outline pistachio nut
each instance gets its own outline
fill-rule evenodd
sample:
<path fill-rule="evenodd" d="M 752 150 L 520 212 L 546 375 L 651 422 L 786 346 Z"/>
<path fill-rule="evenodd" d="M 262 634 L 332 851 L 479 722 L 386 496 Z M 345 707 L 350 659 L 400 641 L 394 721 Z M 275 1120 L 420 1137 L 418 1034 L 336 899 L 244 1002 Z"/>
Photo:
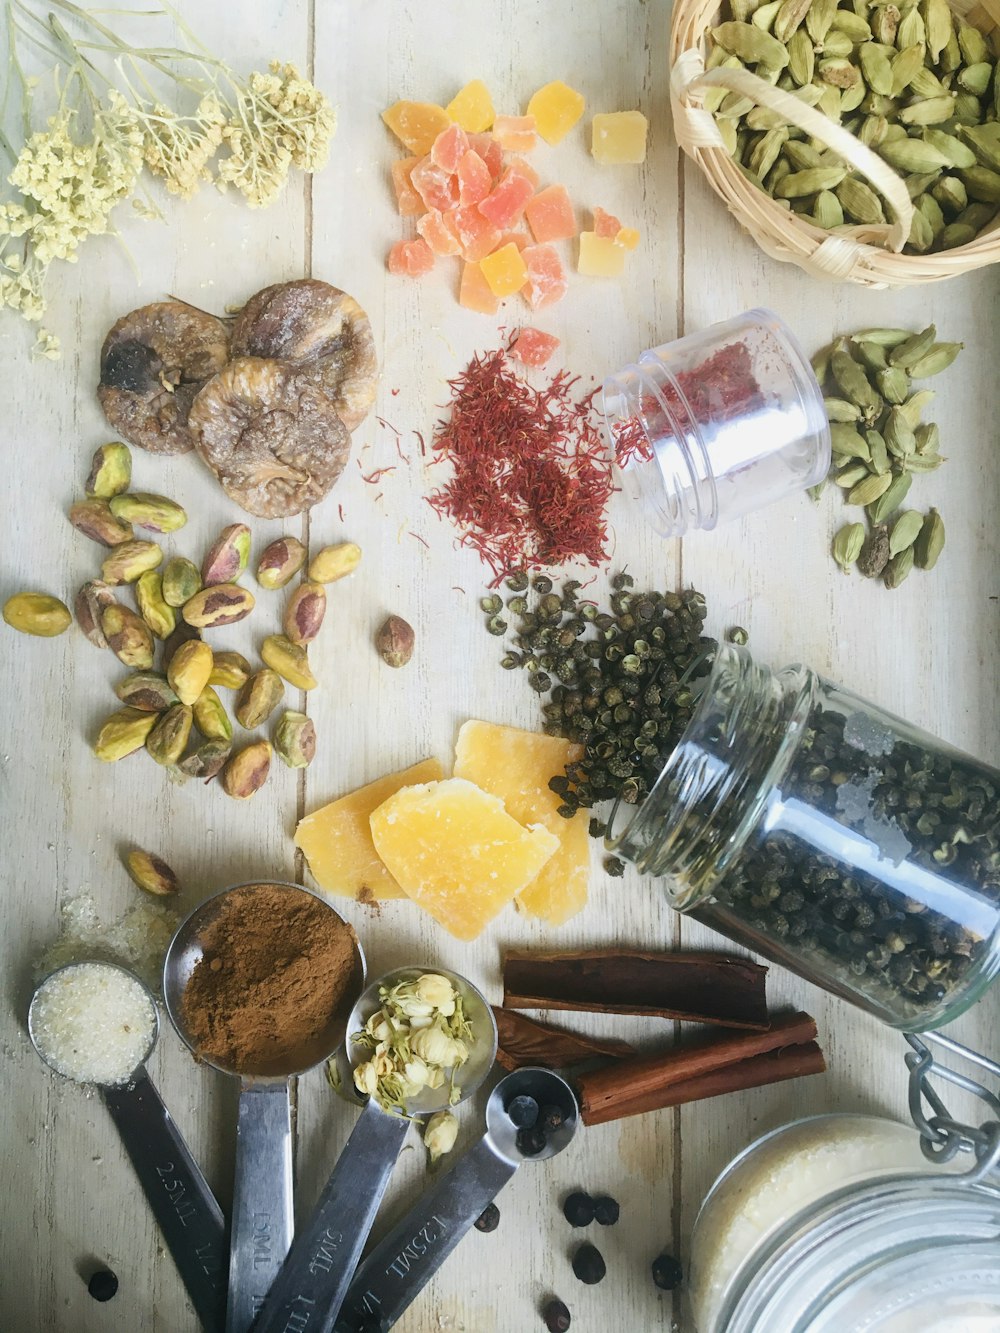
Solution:
<path fill-rule="evenodd" d="M 915 559 L 913 547 L 910 546 L 891 557 L 883 573 L 883 584 L 888 589 L 895 589 L 907 578 L 913 568 Z"/>
<path fill-rule="evenodd" d="M 93 498 L 109 499 L 127 490 L 131 482 L 132 462 L 131 452 L 124 443 L 113 442 L 101 446 L 95 451 L 85 486 L 88 497 Z"/>
<path fill-rule="evenodd" d="M 211 648 L 201 640 L 191 640 L 181 644 L 171 658 L 167 667 L 167 678 L 182 704 L 193 705 L 208 683 L 213 667 L 213 656 Z"/>
<path fill-rule="evenodd" d="M 890 558 L 913 544 L 921 529 L 923 522 L 923 515 L 917 510 L 906 510 L 901 513 L 895 521 L 890 534 L 889 544 Z"/>
<path fill-rule="evenodd" d="M 101 628 L 108 645 L 122 663 L 139 670 L 148 671 L 153 667 L 154 643 L 151 631 L 142 619 L 130 609 L 117 603 L 112 603 L 104 608 L 101 615 Z"/>
<path fill-rule="evenodd" d="M 142 748 L 157 719 L 156 714 L 127 707 L 111 715 L 103 724 L 96 739 L 93 749 L 95 756 L 105 762 L 116 762 Z"/>
<path fill-rule="evenodd" d="M 166 640 L 176 627 L 176 616 L 174 608 L 167 604 L 162 595 L 162 577 L 158 572 L 151 570 L 142 574 L 136 584 L 136 599 L 140 613 L 156 637 Z"/>
<path fill-rule="evenodd" d="M 206 554 L 201 569 L 202 581 L 206 586 L 235 583 L 247 568 L 250 550 L 251 534 L 249 527 L 241 522 L 226 527 Z"/>
<path fill-rule="evenodd" d="M 275 590 L 285 586 L 305 564 L 307 553 L 306 548 L 301 541 L 293 537 L 282 537 L 270 543 L 262 553 L 257 566 L 257 581 L 261 586 L 270 590 Z"/>
<path fill-rule="evenodd" d="M 178 763 L 186 748 L 190 734 L 193 721 L 193 711 L 191 706 L 183 703 L 176 703 L 157 717 L 156 722 L 146 739 L 146 747 L 153 760 L 164 767 Z"/>
<path fill-rule="evenodd" d="M 226 793 L 235 799 L 241 800 L 250 798 L 264 785 L 269 773 L 272 751 L 270 743 L 265 740 L 259 740 L 232 754 L 222 771 L 221 784 Z"/>
<path fill-rule="evenodd" d="M 287 766 L 295 768 L 307 767 L 314 757 L 316 746 L 316 735 L 313 721 L 305 713 L 289 710 L 284 712 L 275 729 L 273 739 L 274 750 Z"/>
<path fill-rule="evenodd" d="M 286 635 L 293 643 L 308 644 L 315 639 L 322 625 L 325 614 L 327 601 L 325 589 L 320 583 L 307 582 L 300 585 L 291 596 L 287 605 L 283 620 L 283 626 Z"/>
<path fill-rule="evenodd" d="M 284 635 L 271 635 L 266 638 L 261 647 L 261 656 L 266 665 L 270 667 L 289 683 L 297 688 L 309 690 L 315 687 L 317 683 L 309 664 L 307 649 L 303 646 L 295 644 Z"/>
<path fill-rule="evenodd" d="M 235 709 L 235 715 L 241 726 L 248 730 L 252 730 L 263 723 L 283 699 L 284 687 L 281 677 L 275 669 L 265 668 L 252 674 L 242 688 L 238 697 Z"/>
<path fill-rule="evenodd" d="M 325 584 L 339 580 L 352 572 L 360 562 L 362 553 L 360 547 L 352 541 L 322 548 L 308 565 L 308 577 L 311 582 Z"/>
<path fill-rule="evenodd" d="M 414 647 L 415 636 L 412 627 L 401 617 L 391 614 L 378 630 L 375 641 L 378 652 L 384 662 L 391 667 L 398 668 L 405 666 L 411 659 Z"/>
<path fill-rule="evenodd" d="M 241 688 L 252 672 L 251 663 L 241 654 L 234 651 L 215 651 L 213 670 L 209 680 L 209 685 L 233 689 Z"/>
<path fill-rule="evenodd" d="M 180 888 L 179 880 L 170 866 L 158 856 L 135 847 L 125 856 L 125 867 L 130 877 L 137 886 L 145 892 L 153 896 L 169 896 L 177 893 Z"/>
<path fill-rule="evenodd" d="M 120 520 L 161 534 L 176 531 L 187 523 L 187 515 L 183 507 L 167 497 L 151 493 L 138 492 L 116 495 L 109 502 L 112 513 Z"/>
<path fill-rule="evenodd" d="M 231 743 L 224 738 L 204 740 L 193 752 L 180 761 L 177 767 L 185 777 L 204 778 L 206 782 L 210 781 L 221 769 L 231 753 Z"/>
<path fill-rule="evenodd" d="M 129 540 L 114 549 L 102 563 L 102 575 L 105 582 L 112 584 L 133 583 L 146 571 L 157 568 L 162 560 L 162 550 L 156 543 L 139 540 Z"/>
<path fill-rule="evenodd" d="M 841 567 L 844 573 L 848 573 L 851 567 L 859 557 L 864 542 L 865 534 L 864 524 L 854 523 L 841 528 L 833 539 L 832 548 L 833 557 Z"/>
<path fill-rule="evenodd" d="M 164 675 L 151 671 L 138 671 L 130 674 L 115 685 L 115 693 L 122 702 L 131 707 L 146 712 L 162 712 L 178 702 L 177 697 Z"/>
<path fill-rule="evenodd" d="M 931 508 L 924 519 L 919 533 L 914 543 L 913 550 L 915 562 L 920 569 L 929 570 L 934 567 L 945 543 L 945 531 L 943 521 L 936 509 Z"/>
<path fill-rule="evenodd" d="M 168 560 L 162 571 L 162 590 L 164 599 L 168 605 L 176 609 L 181 607 L 202 588 L 201 575 L 194 563 L 185 557 L 175 556 Z"/>
<path fill-rule="evenodd" d="M 218 695 L 211 685 L 206 685 L 193 704 L 194 722 L 201 734 L 207 739 L 231 741 L 233 731 L 232 724 Z"/>
<path fill-rule="evenodd" d="M 162 666 L 164 670 L 168 669 L 171 661 L 178 650 L 184 643 L 194 640 L 201 641 L 201 631 L 186 624 L 183 620 L 179 620 L 176 629 L 163 643 L 162 656 Z"/>
<path fill-rule="evenodd" d="M 131 540 L 134 534 L 131 526 L 118 520 L 111 511 L 109 500 L 101 498 L 92 498 L 74 503 L 70 508 L 68 516 L 71 523 L 76 529 L 95 542 L 110 548 L 117 547 Z"/>
<path fill-rule="evenodd" d="M 198 628 L 208 628 L 232 624 L 244 619 L 254 609 L 255 599 L 250 591 L 234 583 L 215 583 L 204 588 L 185 603 L 182 610 L 182 616 L 189 625 Z"/>
<path fill-rule="evenodd" d="M 872 529 L 862 548 L 857 564 L 858 570 L 864 577 L 875 578 L 882 574 L 890 558 L 888 528 L 880 523 Z"/>
<path fill-rule="evenodd" d="M 81 587 L 74 602 L 74 611 L 78 624 L 90 642 L 100 648 L 107 648 L 107 642 L 101 626 L 101 617 L 104 608 L 116 602 L 114 590 L 101 580 L 90 580 Z"/>
<path fill-rule="evenodd" d="M 11 596 L 3 606 L 3 617 L 7 624 L 19 632 L 41 637 L 53 637 L 65 632 L 72 620 L 71 613 L 62 601 L 48 594 L 33 592 L 23 592 Z"/>

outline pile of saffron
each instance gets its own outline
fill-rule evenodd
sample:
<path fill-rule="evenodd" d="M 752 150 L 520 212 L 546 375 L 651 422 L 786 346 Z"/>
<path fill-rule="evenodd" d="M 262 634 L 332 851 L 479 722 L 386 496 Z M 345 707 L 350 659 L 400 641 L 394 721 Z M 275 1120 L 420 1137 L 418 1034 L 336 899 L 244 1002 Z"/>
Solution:
<path fill-rule="evenodd" d="M 559 565 L 576 559 L 596 566 L 609 560 L 606 509 L 614 488 L 612 464 L 593 405 L 593 393 L 577 398 L 574 393 L 578 380 L 561 370 L 544 389 L 536 389 L 513 373 L 504 348 L 476 355 L 461 375 L 450 381 L 450 414 L 438 423 L 430 446 L 436 460 L 451 464 L 452 477 L 427 498 L 434 509 L 452 520 L 460 530 L 460 545 L 474 547 L 492 572 L 494 585 L 508 572 Z"/>

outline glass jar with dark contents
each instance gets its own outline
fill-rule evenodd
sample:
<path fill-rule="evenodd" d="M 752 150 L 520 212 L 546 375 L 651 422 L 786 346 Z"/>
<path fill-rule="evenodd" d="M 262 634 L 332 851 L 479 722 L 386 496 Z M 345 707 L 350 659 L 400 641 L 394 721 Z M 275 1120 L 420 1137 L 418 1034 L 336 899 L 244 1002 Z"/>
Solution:
<path fill-rule="evenodd" d="M 978 999 L 1000 970 L 1000 773 L 799 665 L 771 671 L 735 645 L 719 644 L 691 675 L 698 701 L 693 717 L 646 799 L 613 846 L 646 873 L 664 876 L 673 906 L 905 1031 L 922 1031 L 947 1023 Z"/>

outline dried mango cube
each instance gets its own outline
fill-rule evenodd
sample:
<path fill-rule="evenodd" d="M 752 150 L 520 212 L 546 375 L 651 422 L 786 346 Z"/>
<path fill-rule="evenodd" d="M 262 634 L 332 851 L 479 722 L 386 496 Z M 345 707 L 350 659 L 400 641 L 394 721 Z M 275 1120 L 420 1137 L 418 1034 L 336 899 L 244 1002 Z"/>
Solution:
<path fill-rule="evenodd" d="M 430 210 L 417 220 L 417 230 L 435 255 L 444 256 L 457 255 L 460 249 L 458 241 L 453 231 L 447 225 L 442 214 L 436 210 Z"/>
<path fill-rule="evenodd" d="M 456 174 L 460 159 L 469 148 L 468 136 L 460 125 L 453 124 L 439 134 L 433 143 L 430 153 L 432 163 L 450 174 Z"/>
<path fill-rule="evenodd" d="M 452 228 L 457 238 L 463 258 L 471 262 L 477 262 L 491 253 L 495 248 L 500 238 L 500 231 L 492 222 L 479 211 L 480 205 L 451 210 L 446 216 L 447 225 Z"/>
<path fill-rule="evenodd" d="M 466 84 L 447 106 L 446 111 L 449 117 L 456 122 L 468 133 L 477 133 L 489 130 L 494 121 L 495 111 L 489 91 L 482 80 L 476 79 Z"/>
<path fill-rule="evenodd" d="M 434 255 L 423 238 L 418 240 L 398 242 L 391 247 L 387 261 L 388 271 L 395 275 L 404 275 L 414 277 L 422 276 L 434 267 Z"/>
<path fill-rule="evenodd" d="M 511 167 L 505 172 L 488 197 L 478 205 L 479 212 L 499 229 L 509 228 L 521 218 L 527 203 L 534 193 L 534 187 L 530 179 Z"/>
<path fill-rule="evenodd" d="M 510 357 L 532 367 L 540 367 L 546 364 L 560 344 L 560 340 L 554 336 L 530 327 L 524 327 L 518 333 L 509 350 Z"/>
<path fill-rule="evenodd" d="M 611 238 L 598 236 L 593 232 L 581 232 L 578 265 L 578 271 L 589 276 L 620 276 L 624 270 L 626 250 Z"/>
<path fill-rule="evenodd" d="M 498 179 L 503 169 L 503 155 L 501 147 L 492 134 L 488 133 L 470 135 L 470 146 L 483 160 L 490 172 L 492 181 Z"/>
<path fill-rule="evenodd" d="M 531 98 L 527 107 L 528 114 L 534 116 L 538 134 L 550 145 L 558 144 L 583 116 L 585 105 L 584 97 L 561 81 L 553 81 L 540 88 Z"/>
<path fill-rule="evenodd" d="M 516 244 L 509 243 L 481 260 L 480 267 L 489 287 L 498 298 L 502 299 L 519 291 L 527 283 L 528 273 L 526 265 Z"/>
<path fill-rule="evenodd" d="M 477 152 L 470 148 L 459 161 L 457 171 L 459 186 L 459 202 L 462 207 L 477 204 L 486 198 L 492 187 L 493 179 L 487 165 Z"/>
<path fill-rule="evenodd" d="M 568 289 L 568 279 L 561 259 L 554 246 L 546 243 L 527 247 L 521 252 L 528 271 L 528 281 L 524 289 L 524 294 L 533 309 L 543 308 L 560 301 Z"/>
<path fill-rule="evenodd" d="M 538 242 L 548 242 L 571 238 L 578 233 L 572 205 L 565 187 L 561 185 L 552 185 L 541 191 L 527 202 L 525 213 L 532 232 Z"/>
<path fill-rule="evenodd" d="M 434 104 L 401 100 L 382 113 L 382 120 L 412 154 L 428 154 L 438 134 L 449 126 L 451 120 L 444 109 Z"/>
<path fill-rule="evenodd" d="M 459 302 L 464 307 L 479 313 L 495 315 L 499 307 L 499 299 L 494 295 L 483 274 L 479 263 L 465 262 L 463 266 L 460 285 Z"/>
<path fill-rule="evenodd" d="M 496 116 L 493 126 L 493 136 L 503 151 L 518 153 L 530 151 L 536 146 L 537 140 L 535 120 L 533 116 Z"/>
<path fill-rule="evenodd" d="M 634 250 L 638 245 L 641 237 L 641 233 L 638 229 L 626 227 L 622 227 L 614 238 L 617 244 L 629 250 Z"/>
<path fill-rule="evenodd" d="M 403 216 L 419 216 L 424 210 L 423 202 L 412 184 L 411 175 L 412 169 L 421 159 L 415 155 L 393 161 L 391 168 L 392 181 L 396 197 L 398 211 Z"/>
<path fill-rule="evenodd" d="M 428 155 L 415 164 L 411 171 L 411 182 L 423 201 L 426 209 L 435 209 L 441 212 L 445 212 L 455 207 L 459 199 L 459 185 L 456 177 L 433 163 Z"/>
<path fill-rule="evenodd" d="M 622 228 L 620 220 L 596 205 L 593 211 L 594 225 L 593 229 L 596 235 L 615 239 Z"/>
<path fill-rule="evenodd" d="M 648 123 L 646 117 L 638 111 L 595 114 L 592 124 L 592 154 L 596 161 L 604 165 L 639 164 L 645 160 Z"/>

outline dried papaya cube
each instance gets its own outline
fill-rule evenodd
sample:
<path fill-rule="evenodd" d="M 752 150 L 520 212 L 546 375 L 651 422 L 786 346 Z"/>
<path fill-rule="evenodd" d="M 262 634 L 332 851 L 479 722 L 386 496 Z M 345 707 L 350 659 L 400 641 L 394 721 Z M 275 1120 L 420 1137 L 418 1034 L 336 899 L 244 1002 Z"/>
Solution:
<path fill-rule="evenodd" d="M 446 111 L 450 118 L 458 124 L 468 133 L 476 133 L 489 130 L 493 123 L 495 112 L 490 93 L 482 80 L 476 79 L 466 84 L 447 106 Z"/>
<path fill-rule="evenodd" d="M 540 367 L 546 364 L 560 344 L 560 340 L 554 336 L 530 327 L 523 327 L 517 335 L 509 350 L 509 357 L 531 367 Z"/>
<path fill-rule="evenodd" d="M 597 205 L 593 210 L 594 225 L 593 229 L 596 235 L 615 239 L 622 228 L 620 220 Z"/>
<path fill-rule="evenodd" d="M 519 153 L 530 151 L 536 146 L 537 140 L 535 121 L 534 116 L 496 116 L 493 125 L 493 136 L 504 151 Z"/>
<path fill-rule="evenodd" d="M 561 185 L 552 185 L 536 194 L 526 205 L 525 214 L 533 235 L 538 242 L 548 242 L 571 238 L 577 234 L 577 227 L 572 205 L 565 187 Z"/>
<path fill-rule="evenodd" d="M 551 145 L 558 143 L 577 123 L 584 113 L 585 103 L 583 96 L 561 81 L 553 81 L 540 88 L 531 98 L 527 107 L 527 113 L 535 118 L 538 135 Z"/>
<path fill-rule="evenodd" d="M 460 249 L 458 241 L 453 231 L 445 223 L 443 214 L 436 210 L 430 210 L 417 220 L 417 230 L 434 254 L 440 256 L 458 255 Z"/>
<path fill-rule="evenodd" d="M 497 180 L 503 171 L 502 148 L 491 133 L 481 133 L 470 135 L 470 147 L 480 156 L 487 166 L 492 180 Z"/>
<path fill-rule="evenodd" d="M 454 232 L 458 241 L 463 258 L 471 262 L 477 262 L 491 253 L 500 238 L 500 231 L 479 210 L 479 206 L 471 206 L 454 209 L 446 215 L 446 223 Z"/>
<path fill-rule="evenodd" d="M 578 271 L 589 276 L 620 276 L 624 269 L 626 250 L 610 238 L 597 236 L 595 232 L 581 232 Z"/>
<path fill-rule="evenodd" d="M 422 238 L 411 241 L 400 241 L 393 245 L 388 255 L 387 266 L 391 274 L 415 277 L 422 276 L 433 268 L 435 262 L 433 253 Z"/>
<path fill-rule="evenodd" d="M 531 239 L 526 233 L 517 231 L 510 231 L 502 234 L 498 242 L 497 248 L 511 243 L 515 244 L 520 251 L 531 245 Z"/>
<path fill-rule="evenodd" d="M 488 197 L 478 205 L 479 211 L 499 229 L 509 228 L 521 218 L 527 203 L 533 195 L 534 187 L 529 179 L 512 167 L 505 172 Z"/>
<path fill-rule="evenodd" d="M 415 164 L 411 171 L 411 182 L 422 200 L 426 209 L 434 209 L 440 212 L 446 212 L 458 205 L 459 189 L 457 178 L 432 162 L 429 156 L 425 156 Z"/>
<path fill-rule="evenodd" d="M 552 244 L 538 244 L 524 248 L 522 254 L 528 273 L 528 281 L 524 289 L 524 294 L 533 310 L 548 306 L 560 301 L 568 289 L 568 278 L 558 252 Z"/>
<path fill-rule="evenodd" d="M 537 172 L 523 157 L 516 156 L 511 158 L 508 165 L 511 170 L 524 177 L 531 182 L 533 190 L 537 190 L 539 182 L 539 176 Z"/>
<path fill-rule="evenodd" d="M 429 153 L 437 135 L 451 123 L 444 109 L 434 104 L 401 100 L 382 113 L 382 120 L 411 153 L 421 155 Z"/>
<path fill-rule="evenodd" d="M 459 184 L 459 202 L 462 207 L 481 202 L 489 193 L 492 187 L 493 179 L 487 165 L 477 152 L 470 148 L 459 161 L 457 172 Z"/>
<path fill-rule="evenodd" d="M 638 245 L 641 237 L 641 233 L 638 229 L 626 227 L 622 227 L 614 238 L 617 244 L 629 250 L 634 250 Z"/>
<path fill-rule="evenodd" d="M 639 164 L 645 160 L 648 123 L 645 116 L 637 110 L 595 114 L 592 124 L 592 154 L 596 161 L 604 165 Z"/>
<path fill-rule="evenodd" d="M 528 278 L 528 270 L 520 252 L 514 243 L 509 243 L 481 260 L 480 267 L 487 282 L 494 295 L 501 299 L 514 294 L 524 286 Z"/>
<path fill-rule="evenodd" d="M 437 136 L 430 151 L 431 162 L 450 174 L 456 174 L 460 159 L 469 148 L 468 136 L 463 128 L 457 124 L 452 124 Z"/>
<path fill-rule="evenodd" d="M 416 156 L 411 156 L 394 161 L 391 166 L 392 181 L 399 213 L 403 216 L 417 216 L 424 211 L 424 205 L 419 195 L 413 186 L 411 178 L 412 169 L 421 159 Z"/>
<path fill-rule="evenodd" d="M 489 286 L 479 264 L 475 262 L 464 262 L 460 285 L 459 302 L 464 307 L 482 314 L 496 314 L 499 308 L 499 301 Z"/>

